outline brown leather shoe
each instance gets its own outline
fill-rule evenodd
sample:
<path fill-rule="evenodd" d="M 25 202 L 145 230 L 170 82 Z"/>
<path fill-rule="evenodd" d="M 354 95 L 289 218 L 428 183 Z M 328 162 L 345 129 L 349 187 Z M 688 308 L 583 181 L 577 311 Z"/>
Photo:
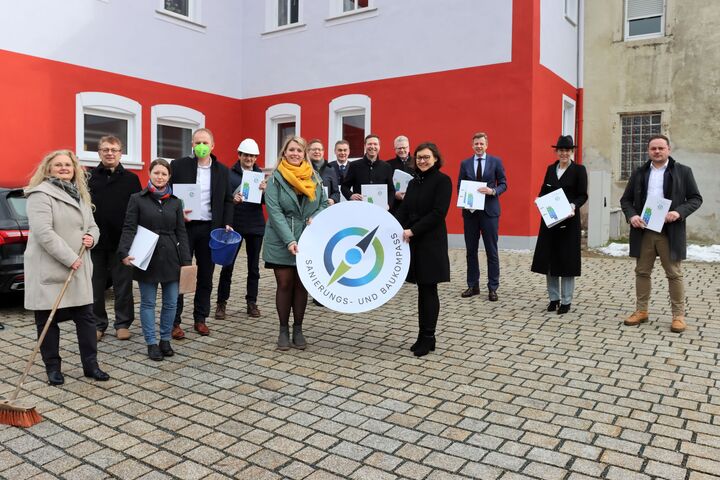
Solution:
<path fill-rule="evenodd" d="M 687 325 L 686 324 L 684 316 L 680 315 L 673 317 L 671 325 L 671 332 L 677 333 L 681 333 L 685 330 Z"/>
<path fill-rule="evenodd" d="M 129 340 L 131 336 L 129 329 L 125 328 L 118 328 L 116 331 L 116 336 L 118 340 Z"/>
<path fill-rule="evenodd" d="M 624 320 L 624 324 L 628 326 L 636 326 L 642 323 L 647 322 L 649 318 L 647 311 L 639 311 L 639 310 L 634 312 L 634 313 Z"/>
<path fill-rule="evenodd" d="M 194 325 L 194 330 L 199 334 L 202 336 L 207 336 L 211 333 L 210 332 L 206 324 L 200 322 L 196 322 Z"/>
<path fill-rule="evenodd" d="M 498 301 L 498 296 L 496 291 L 494 290 L 489 290 L 488 297 L 489 301 L 493 302 Z"/>
<path fill-rule="evenodd" d="M 467 298 L 475 295 L 479 295 L 480 291 L 479 292 L 479 287 L 469 287 L 468 289 L 461 293 L 461 297 L 463 298 Z"/>
<path fill-rule="evenodd" d="M 98 342 L 102 339 L 104 335 L 104 331 L 96 330 L 96 339 Z"/>
<path fill-rule="evenodd" d="M 224 320 L 226 317 L 226 302 L 218 302 L 216 308 L 215 315 L 214 313 L 214 318 L 220 320 Z"/>
<path fill-rule="evenodd" d="M 171 335 L 173 339 L 179 340 L 185 338 L 185 334 L 183 330 L 180 326 L 181 325 L 174 325 L 172 331 Z"/>
<path fill-rule="evenodd" d="M 261 316 L 261 314 L 255 302 L 248 302 L 247 307 L 247 312 L 248 316 L 252 317 L 257 318 Z"/>

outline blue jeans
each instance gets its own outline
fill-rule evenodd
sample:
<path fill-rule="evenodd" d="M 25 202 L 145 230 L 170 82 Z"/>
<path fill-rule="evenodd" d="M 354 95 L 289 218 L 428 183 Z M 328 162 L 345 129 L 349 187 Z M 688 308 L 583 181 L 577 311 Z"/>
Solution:
<path fill-rule="evenodd" d="M 572 301 L 574 289 L 575 277 L 573 276 L 567 277 L 563 277 L 548 275 L 546 275 L 546 281 L 549 298 L 552 301 L 556 301 L 560 300 L 562 305 L 569 305 Z"/>
<path fill-rule="evenodd" d="M 155 312 L 158 283 L 138 282 L 141 296 L 140 305 L 140 319 L 144 337 L 147 345 L 153 345 L 157 344 L 155 332 Z M 160 316 L 160 340 L 170 340 L 175 316 L 176 312 L 179 286 L 179 281 L 162 282 L 162 304 Z"/>

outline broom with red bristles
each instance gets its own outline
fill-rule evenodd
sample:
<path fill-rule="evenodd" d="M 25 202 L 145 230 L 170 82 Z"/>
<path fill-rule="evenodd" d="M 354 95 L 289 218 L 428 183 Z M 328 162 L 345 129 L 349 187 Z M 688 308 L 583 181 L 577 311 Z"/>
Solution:
<path fill-rule="evenodd" d="M 76 270 L 70 269 L 70 272 L 58 296 L 55 301 L 49 316 L 34 348 L 28 360 L 25 368 L 15 389 L 8 399 L 0 398 L 0 424 L 4 424 L 19 427 L 28 428 L 42 421 L 42 417 L 36 412 L 35 407 L 16 400 L 28 374 L 34 363 L 35 359 L 61 301 Z M 80 250 L 79 255 L 81 259 L 86 249 L 83 245 Z"/>

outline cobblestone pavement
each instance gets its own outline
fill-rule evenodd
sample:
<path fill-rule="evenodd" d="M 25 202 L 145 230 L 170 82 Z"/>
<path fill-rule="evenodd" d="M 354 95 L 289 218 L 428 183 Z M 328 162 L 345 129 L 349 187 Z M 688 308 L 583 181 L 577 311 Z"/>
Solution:
<path fill-rule="evenodd" d="M 99 345 L 99 360 L 113 378 L 103 385 L 83 378 L 71 321 L 62 325 L 65 384 L 62 388 L 46 386 L 43 366 L 36 365 L 23 395 L 36 404 L 45 421 L 29 429 L 0 426 L 0 477 L 14 480 L 48 478 L 199 479 L 232 478 L 253 479 L 521 479 L 708 479 L 720 477 L 720 299 L 720 264 L 685 263 L 689 330 L 680 335 L 671 333 L 666 281 L 657 265 L 650 322 L 635 328 L 621 326 L 621 319 L 633 309 L 633 260 L 586 256 L 571 313 L 561 316 L 546 312 L 544 277 L 529 272 L 529 253 L 503 252 L 500 302 L 489 303 L 484 295 L 462 300 L 458 294 L 464 289 L 464 250 L 453 250 L 453 283 L 441 285 L 441 311 L 437 351 L 419 360 L 407 350 L 416 334 L 416 288 L 407 286 L 384 307 L 364 315 L 339 314 L 309 304 L 305 325 L 309 349 L 282 353 L 273 349 L 277 334 L 272 272 L 262 270 L 260 320 L 245 316 L 243 288 L 234 287 L 226 321 L 209 320 L 212 336 L 200 337 L 190 330 L 187 340 L 174 343 L 177 355 L 160 363 L 149 361 L 137 321 L 130 341 L 122 342 L 109 335 Z M 0 309 L 6 330 L 0 332 L 0 395 L 7 395 L 33 345 L 35 335 L 30 316 L 17 306 Z M 245 262 L 241 254 L 235 274 L 236 284 L 244 286 Z"/>

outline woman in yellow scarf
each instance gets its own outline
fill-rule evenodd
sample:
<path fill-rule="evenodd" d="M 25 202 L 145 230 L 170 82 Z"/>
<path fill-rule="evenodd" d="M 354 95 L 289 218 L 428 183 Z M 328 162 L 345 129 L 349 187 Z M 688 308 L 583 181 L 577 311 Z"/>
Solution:
<path fill-rule="evenodd" d="M 306 156 L 307 144 L 302 137 L 295 136 L 287 139 L 281 151 L 277 168 L 270 177 L 265 193 L 265 197 L 268 220 L 266 225 L 263 255 L 266 267 L 274 270 L 277 285 L 276 294 L 276 306 L 280 323 L 280 330 L 277 344 L 278 350 L 287 350 L 291 347 L 305 349 L 307 344 L 302 331 L 302 324 L 308 295 L 297 273 L 295 256 L 298 252 L 298 240 L 312 217 L 327 206 L 327 197 L 322 186 L 322 181 L 312 167 Z M 293 331 L 291 340 L 289 329 L 289 318 L 291 309 L 293 314 Z"/>

